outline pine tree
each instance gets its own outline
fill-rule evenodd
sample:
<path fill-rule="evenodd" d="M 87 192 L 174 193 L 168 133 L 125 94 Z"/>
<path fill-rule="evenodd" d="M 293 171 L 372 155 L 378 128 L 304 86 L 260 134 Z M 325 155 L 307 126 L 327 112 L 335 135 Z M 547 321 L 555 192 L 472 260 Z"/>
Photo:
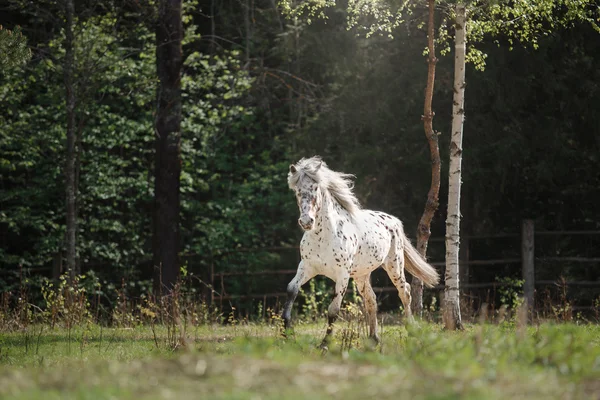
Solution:
<path fill-rule="evenodd" d="M 16 67 L 27 62 L 31 57 L 31 52 L 27 45 L 27 40 L 22 34 L 20 27 L 17 27 L 11 31 L 0 26 L 0 70 L 4 70 Z"/>

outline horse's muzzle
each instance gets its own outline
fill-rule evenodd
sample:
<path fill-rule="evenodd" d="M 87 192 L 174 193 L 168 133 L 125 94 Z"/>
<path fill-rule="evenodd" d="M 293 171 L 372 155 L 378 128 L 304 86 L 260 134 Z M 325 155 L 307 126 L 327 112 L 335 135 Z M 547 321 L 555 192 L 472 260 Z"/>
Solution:
<path fill-rule="evenodd" d="M 311 217 L 307 215 L 302 215 L 298 220 L 298 222 L 300 226 L 304 231 L 308 231 L 312 229 L 313 227 L 314 222 L 314 218 Z"/>

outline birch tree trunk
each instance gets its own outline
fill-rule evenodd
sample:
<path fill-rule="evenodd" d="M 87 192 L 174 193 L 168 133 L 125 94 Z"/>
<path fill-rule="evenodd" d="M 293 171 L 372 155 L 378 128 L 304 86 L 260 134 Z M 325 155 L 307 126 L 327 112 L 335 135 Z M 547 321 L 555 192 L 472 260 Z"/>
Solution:
<path fill-rule="evenodd" d="M 64 71 L 64 81 L 66 92 L 66 115 L 67 119 L 66 140 L 66 158 L 64 174 L 65 178 L 66 222 L 66 234 L 65 238 L 66 252 L 66 266 L 71 282 L 78 273 L 77 268 L 77 177 L 76 169 L 77 153 L 77 136 L 75 108 L 76 108 L 76 98 L 74 76 L 75 61 L 74 56 L 74 38 L 73 29 L 74 7 L 73 0 L 65 0 L 65 48 Z"/>
<path fill-rule="evenodd" d="M 457 3 L 456 8 L 455 41 L 455 67 L 452 124 L 452 131 L 450 149 L 449 180 L 448 209 L 447 213 L 445 293 L 443 311 L 443 318 L 446 329 L 462 329 L 459 295 L 459 254 L 460 232 L 460 201 L 461 179 L 462 143 L 463 136 L 464 114 L 465 68 L 466 41 L 465 37 L 466 23 L 466 11 L 464 3 Z"/>
<path fill-rule="evenodd" d="M 440 173 L 441 163 L 439 152 L 438 136 L 434 131 L 432 122 L 434 114 L 432 110 L 432 101 L 435 78 L 435 70 L 437 59 L 435 56 L 434 35 L 434 16 L 435 0 L 428 0 L 428 68 L 427 83 L 425 92 L 423 121 L 425 134 L 430 148 L 432 180 L 424 211 L 419 223 L 417 231 L 417 249 L 421 255 L 425 258 L 426 256 L 428 241 L 431 234 L 430 228 L 431 222 L 439 204 Z M 423 308 L 423 284 L 418 278 L 413 278 L 411 285 L 411 306 L 414 315 L 421 316 Z"/>
<path fill-rule="evenodd" d="M 160 82 L 157 93 L 157 106 L 155 126 L 156 141 L 155 168 L 155 198 L 153 244 L 153 253 L 155 273 L 155 287 L 158 295 L 164 291 L 170 292 L 179 277 L 179 261 L 180 185 L 181 163 L 180 152 L 182 104 L 181 99 L 182 42 L 183 36 L 182 13 L 182 0 L 158 0 L 158 17 L 156 34 L 157 48 L 156 53 L 157 71 Z"/>

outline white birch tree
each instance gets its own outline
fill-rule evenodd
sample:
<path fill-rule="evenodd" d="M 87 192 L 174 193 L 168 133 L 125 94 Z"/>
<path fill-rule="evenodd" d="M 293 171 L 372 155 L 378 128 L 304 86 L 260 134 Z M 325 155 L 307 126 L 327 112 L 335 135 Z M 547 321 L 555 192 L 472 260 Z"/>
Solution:
<path fill-rule="evenodd" d="M 466 8 L 464 3 L 457 3 L 456 8 L 454 70 L 454 92 L 452 116 L 452 128 L 450 148 L 449 177 L 448 202 L 446 227 L 446 263 L 443 319 L 446 329 L 462 329 L 459 293 L 459 254 L 460 232 L 460 203 L 461 181 L 462 147 L 464 116 L 465 70 L 466 46 Z"/>
<path fill-rule="evenodd" d="M 445 293 L 443 305 L 443 321 L 447 329 L 462 329 L 460 310 L 459 283 L 460 206 L 463 130 L 465 114 L 464 100 L 465 96 L 465 69 L 467 61 L 473 62 L 478 69 L 483 69 L 485 62 L 485 54 L 472 46 L 467 53 L 467 37 L 479 42 L 486 36 L 495 36 L 504 35 L 512 47 L 513 41 L 517 41 L 537 47 L 538 38 L 559 27 L 567 27 L 577 21 L 591 23 L 596 30 L 600 31 L 597 23 L 600 19 L 600 8 L 595 8 L 592 0 L 573 1 L 567 0 L 542 0 L 535 2 L 524 0 L 517 0 L 510 2 L 492 2 L 485 0 L 468 3 L 474 12 L 467 18 L 467 8 L 465 2 L 458 2 L 455 7 L 455 62 L 452 126 L 450 149 L 448 207 L 447 211 Z"/>

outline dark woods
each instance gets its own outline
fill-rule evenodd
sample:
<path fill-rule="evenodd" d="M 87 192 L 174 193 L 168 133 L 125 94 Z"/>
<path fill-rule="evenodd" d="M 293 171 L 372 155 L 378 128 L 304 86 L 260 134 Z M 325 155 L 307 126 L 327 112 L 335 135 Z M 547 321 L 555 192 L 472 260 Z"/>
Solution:
<path fill-rule="evenodd" d="M 334 169 L 356 174 L 356 191 L 364 206 L 400 216 L 413 240 L 431 181 L 430 155 L 421 120 L 428 62 L 422 53 L 428 42 L 422 25 L 427 9 L 419 9 L 393 32 L 394 38 L 358 35 L 346 27 L 346 8 L 327 9 L 328 19 L 308 22 L 284 18 L 273 1 L 174 1 L 78 2 L 58 1 L 59 7 L 15 0 L 1 2 L 0 24 L 12 30 L 19 24 L 33 52 L 29 63 L 1 70 L 0 74 L 0 291 L 16 294 L 25 281 L 33 298 L 46 278 L 53 279 L 70 270 L 86 275 L 81 282 L 97 289 L 100 303 L 116 305 L 121 291 L 133 297 L 149 291 L 159 278 L 168 291 L 180 275 L 205 296 L 226 290 L 228 296 L 281 292 L 285 285 L 262 278 L 251 284 L 238 274 L 225 278 L 229 283 L 207 289 L 210 273 L 295 269 L 295 254 L 270 249 L 297 245 L 296 205 L 286 186 L 287 166 L 299 157 L 320 154 Z M 490 39 L 481 46 L 488 55 L 483 73 L 468 65 L 463 164 L 462 235 L 519 233 L 522 219 L 534 219 L 538 230 L 599 230 L 600 171 L 597 167 L 600 147 L 600 42 L 593 28 L 580 24 L 539 39 L 539 49 L 516 47 L 510 52 L 502 38 Z M 433 100 L 442 164 L 442 177 L 446 177 L 452 100 L 452 55 L 439 56 Z M 540 243 L 540 251 L 552 256 L 597 257 L 598 235 L 581 240 L 567 237 Z M 545 277 L 598 281 L 595 265 L 548 263 L 536 267 Z M 470 245 L 471 257 L 509 258 L 520 252 L 519 241 L 495 240 Z M 502 278 L 520 278 L 519 266 L 510 263 L 470 270 L 469 282 L 487 282 Z M 432 238 L 444 236 L 448 179 L 441 178 L 440 207 L 432 222 Z M 444 250 L 431 243 L 428 254 L 432 260 L 442 260 Z M 263 249 L 232 255 L 235 249 Z"/>

